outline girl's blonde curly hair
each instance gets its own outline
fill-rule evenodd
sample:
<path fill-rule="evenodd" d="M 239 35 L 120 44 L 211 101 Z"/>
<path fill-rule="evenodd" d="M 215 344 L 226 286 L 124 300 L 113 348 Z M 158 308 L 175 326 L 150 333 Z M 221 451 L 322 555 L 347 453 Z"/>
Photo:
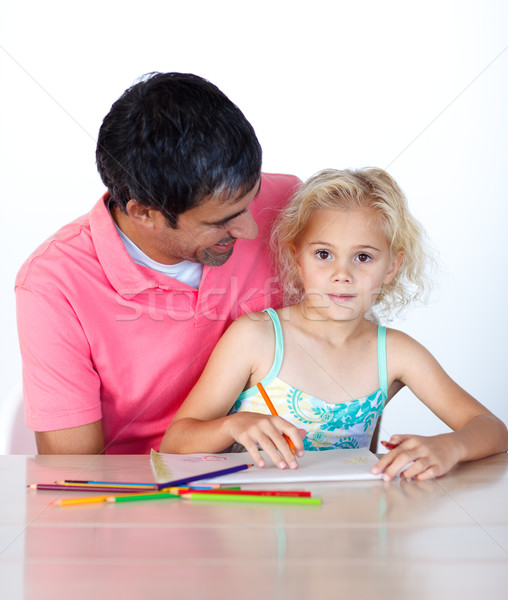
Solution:
<path fill-rule="evenodd" d="M 392 314 L 398 314 L 412 301 L 425 299 L 430 289 L 430 283 L 425 270 L 433 260 L 424 246 L 425 234 L 419 223 L 410 213 L 404 193 L 388 173 L 378 168 L 367 168 L 358 170 L 340 170 L 326 169 L 312 176 L 300 187 L 287 206 L 281 212 L 275 222 L 271 238 L 271 245 L 283 286 L 285 304 L 293 304 L 302 300 L 304 292 L 303 284 L 297 270 L 296 244 L 314 209 L 321 208 L 346 210 L 352 208 L 373 208 L 379 212 L 393 254 L 403 253 L 403 258 L 399 270 L 390 284 L 384 285 L 372 307 L 376 315 L 388 317 Z"/>

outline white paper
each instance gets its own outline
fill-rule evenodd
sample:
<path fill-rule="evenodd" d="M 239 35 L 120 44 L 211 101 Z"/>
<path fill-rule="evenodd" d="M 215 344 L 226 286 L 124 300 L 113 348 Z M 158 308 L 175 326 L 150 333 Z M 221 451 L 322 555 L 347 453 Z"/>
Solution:
<path fill-rule="evenodd" d="M 344 449 L 306 452 L 304 456 L 297 459 L 299 465 L 297 469 L 289 469 L 281 470 L 274 466 L 268 458 L 264 456 L 267 466 L 261 469 L 255 466 L 245 470 L 215 478 L 208 478 L 202 482 L 229 484 L 270 483 L 288 483 L 320 481 L 365 480 L 381 479 L 382 475 L 371 475 L 370 470 L 378 462 L 378 458 L 366 448 L 359 449 Z M 243 464 L 253 464 L 252 457 L 247 453 L 199 454 L 164 454 L 151 450 L 151 462 L 156 482 L 161 483 Z"/>

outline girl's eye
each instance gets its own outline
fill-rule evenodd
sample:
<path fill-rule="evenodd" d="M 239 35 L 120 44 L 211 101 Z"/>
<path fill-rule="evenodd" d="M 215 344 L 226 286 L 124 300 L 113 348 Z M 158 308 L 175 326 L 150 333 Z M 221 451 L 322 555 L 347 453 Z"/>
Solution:
<path fill-rule="evenodd" d="M 357 255 L 356 259 L 360 262 L 364 263 L 369 262 L 372 258 L 368 254 L 362 253 L 358 255 Z"/>
<path fill-rule="evenodd" d="M 331 256 L 330 253 L 326 250 L 318 250 L 315 254 L 319 259 L 323 260 L 327 260 L 332 257 Z"/>

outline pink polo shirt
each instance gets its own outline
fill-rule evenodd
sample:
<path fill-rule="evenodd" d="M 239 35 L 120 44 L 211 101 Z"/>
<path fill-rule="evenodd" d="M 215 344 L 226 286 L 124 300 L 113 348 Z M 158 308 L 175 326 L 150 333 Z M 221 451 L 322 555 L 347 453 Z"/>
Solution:
<path fill-rule="evenodd" d="M 238 240 L 231 258 L 221 267 L 204 267 L 199 290 L 133 262 L 121 241 L 105 204 L 106 194 L 87 215 L 62 228 L 31 255 L 19 272 L 16 281 L 17 319 L 23 366 L 23 383 L 27 426 L 37 431 L 47 431 L 80 426 L 102 419 L 107 454 L 148 453 L 152 447 L 156 449 L 172 417 L 198 378 L 216 342 L 232 321 L 242 314 L 281 304 L 281 295 L 268 256 L 267 243 L 273 219 L 299 183 L 296 177 L 288 175 L 263 175 L 261 191 L 250 208 L 260 230 L 256 240 Z"/>

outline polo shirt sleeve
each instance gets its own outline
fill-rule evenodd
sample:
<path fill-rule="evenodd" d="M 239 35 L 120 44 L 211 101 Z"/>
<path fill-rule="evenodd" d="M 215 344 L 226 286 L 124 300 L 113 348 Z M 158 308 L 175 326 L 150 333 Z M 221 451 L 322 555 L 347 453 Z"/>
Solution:
<path fill-rule="evenodd" d="M 59 299 L 21 285 L 16 287 L 17 316 L 18 330 L 23 366 L 23 388 L 27 426 L 36 431 L 48 431 L 85 425 L 101 419 L 100 379 L 93 367 L 89 345 L 80 323 L 71 306 Z"/>

